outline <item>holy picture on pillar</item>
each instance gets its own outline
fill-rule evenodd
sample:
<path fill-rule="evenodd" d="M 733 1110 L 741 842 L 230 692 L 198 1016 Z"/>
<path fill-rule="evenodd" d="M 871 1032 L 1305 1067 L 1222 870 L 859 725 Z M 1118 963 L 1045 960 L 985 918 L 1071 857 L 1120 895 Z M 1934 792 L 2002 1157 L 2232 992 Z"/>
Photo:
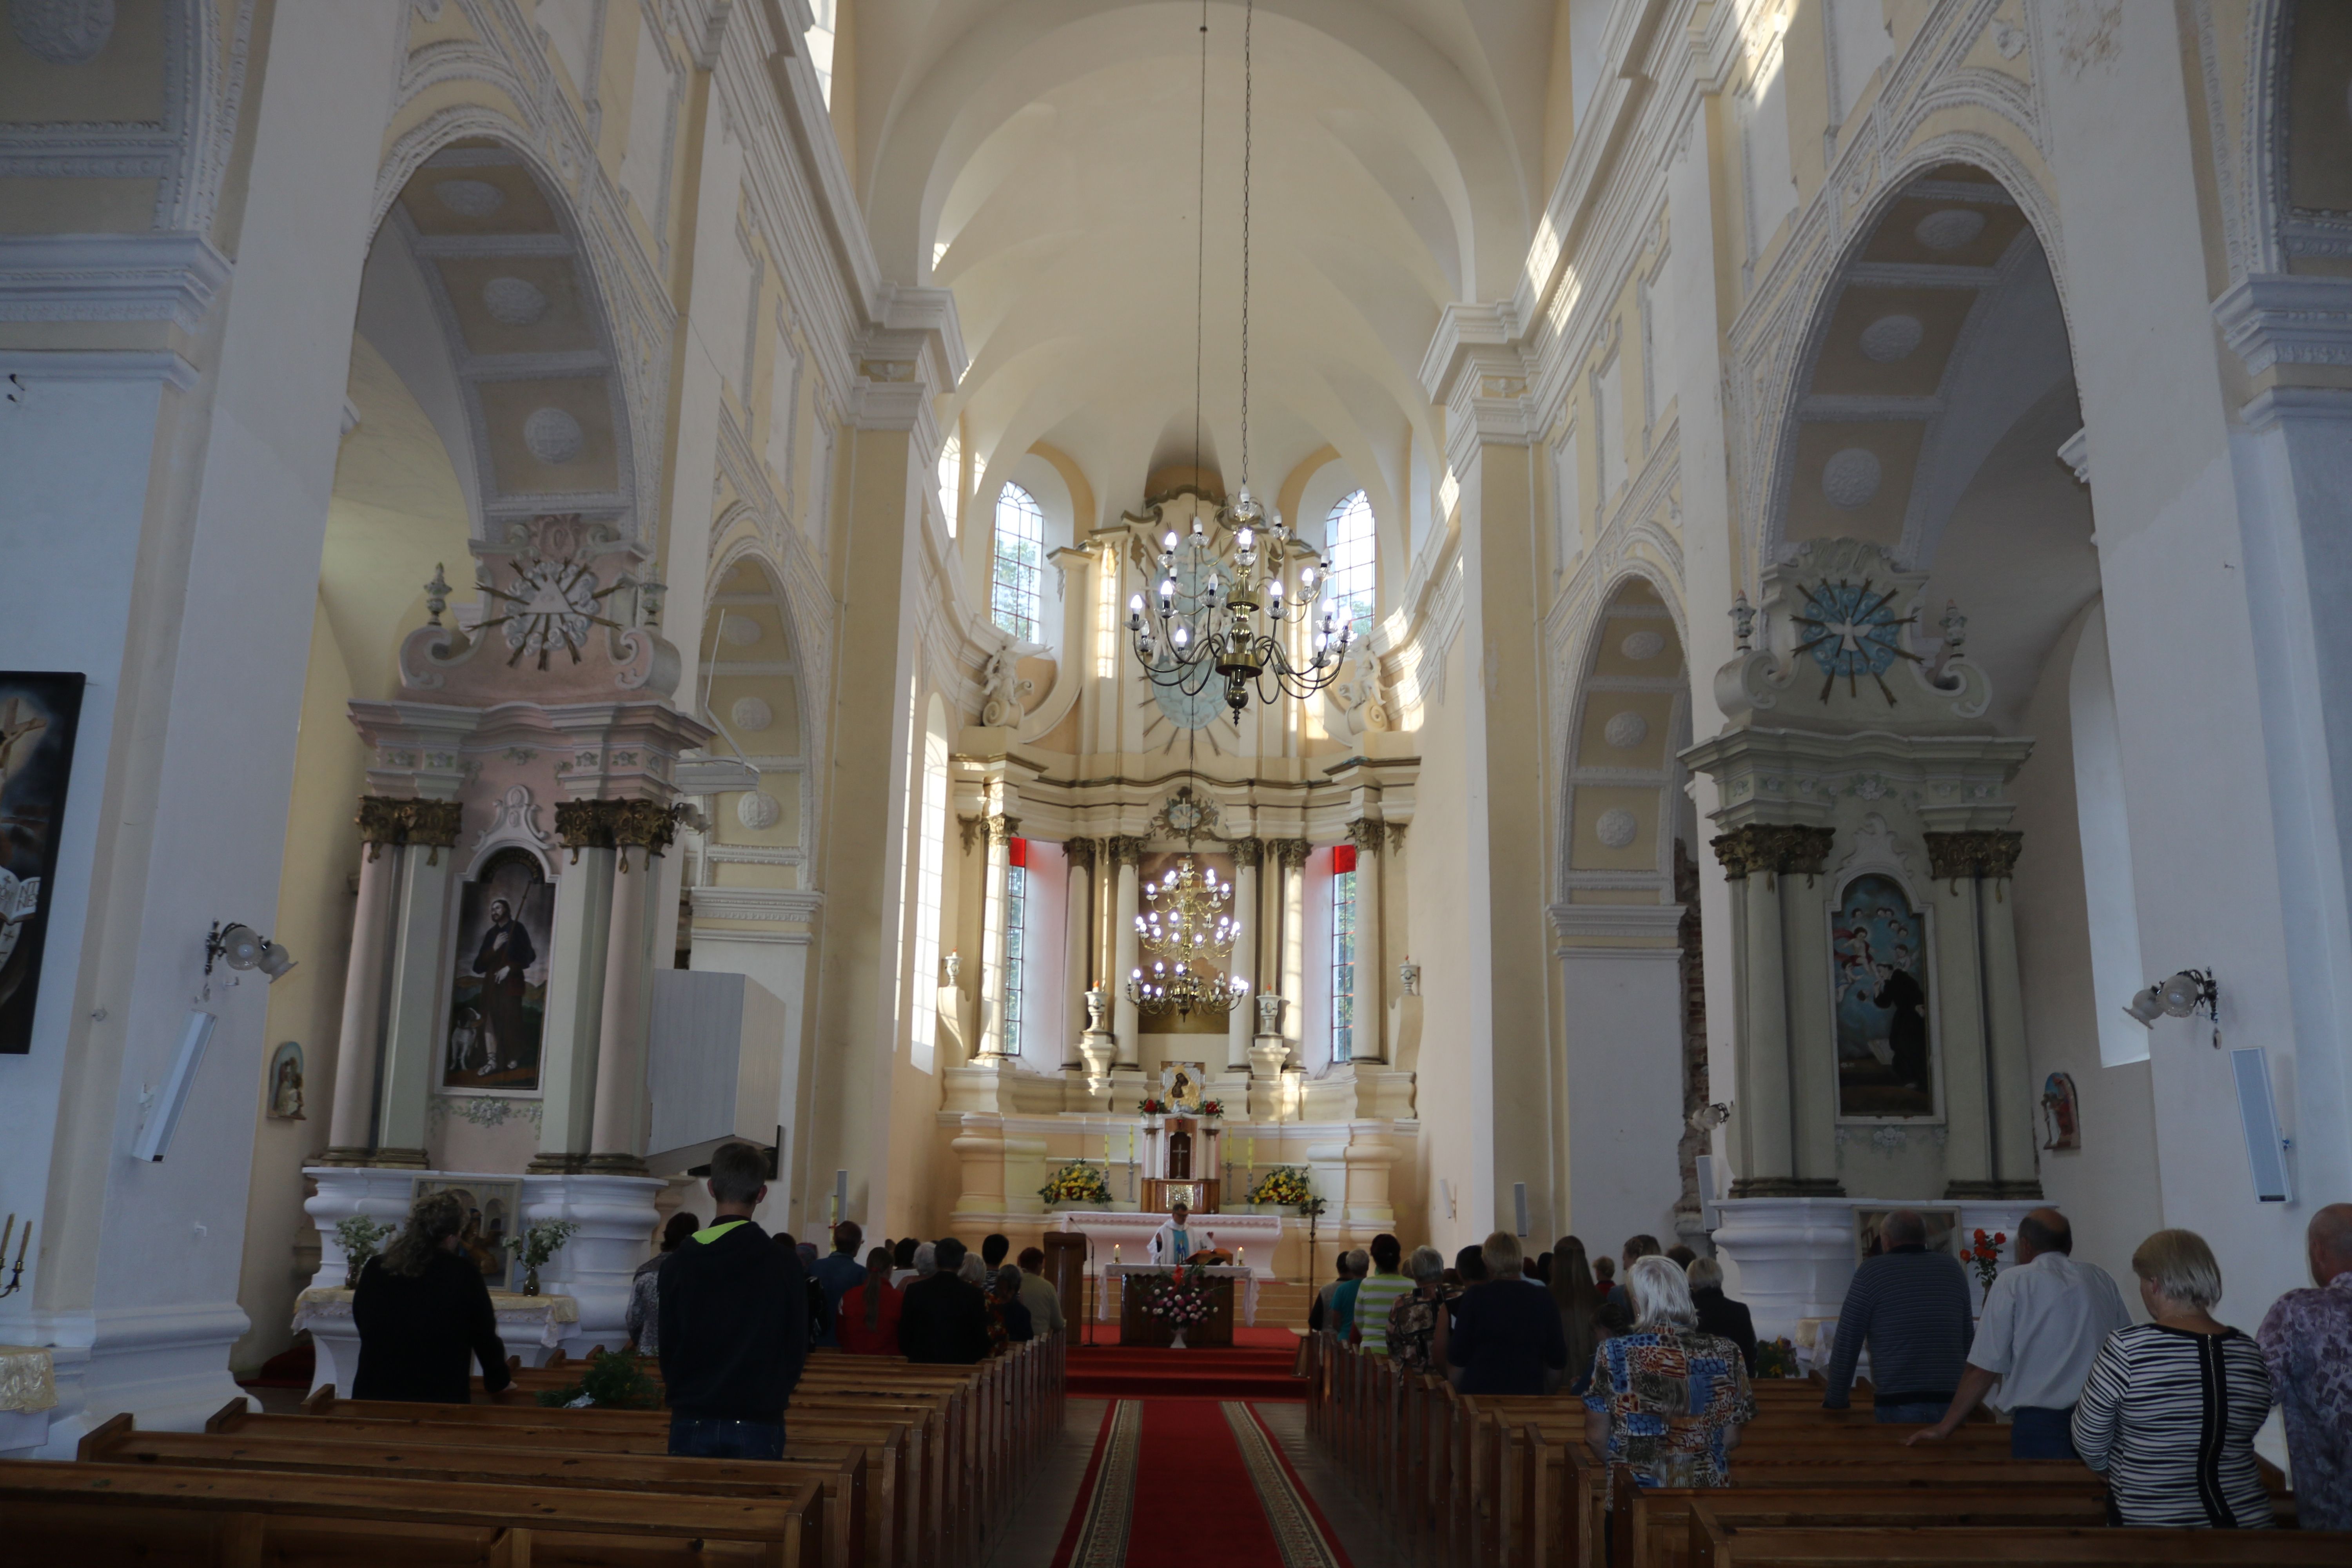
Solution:
<path fill-rule="evenodd" d="M 553 892 L 536 858 L 523 849 L 509 849 L 494 856 L 476 878 L 463 884 L 449 1026 L 441 1085 L 446 1089 L 527 1092 L 539 1089 Z"/>
<path fill-rule="evenodd" d="M 1205 1062 L 1176 1061 L 1164 1064 L 1174 1075 L 1168 1087 L 1172 1108 L 1181 1112 L 1197 1112 L 1202 1105 L 1207 1073 Z"/>
<path fill-rule="evenodd" d="M 1932 1117 L 1936 1112 L 1926 917 L 1898 881 L 1883 874 L 1868 873 L 1848 882 L 1832 912 L 1832 952 L 1840 1116 L 1871 1118 Z"/>
<path fill-rule="evenodd" d="M 79 674 L 0 671 L 0 1054 L 29 1053 L 48 910 L 55 896 L 56 868 L 84 679 Z"/>
<path fill-rule="evenodd" d="M 519 1181 L 451 1180 L 419 1177 L 413 1185 L 412 1199 L 448 1191 L 458 1198 L 467 1216 L 460 1238 L 461 1252 L 493 1289 L 505 1289 L 515 1257 L 508 1248 L 508 1240 L 514 1235 L 520 1205 L 520 1184 Z"/>
<path fill-rule="evenodd" d="M 267 1115 L 277 1120 L 305 1120 L 305 1083 L 304 1055 L 300 1043 L 289 1040 L 280 1043 L 270 1055 L 267 1076 Z"/>
<path fill-rule="evenodd" d="M 2060 1071 L 2048 1074 L 2041 1099 L 2045 1137 L 2042 1148 L 2055 1152 L 2080 1152 L 2082 1142 L 2076 1090 L 2071 1074 Z"/>

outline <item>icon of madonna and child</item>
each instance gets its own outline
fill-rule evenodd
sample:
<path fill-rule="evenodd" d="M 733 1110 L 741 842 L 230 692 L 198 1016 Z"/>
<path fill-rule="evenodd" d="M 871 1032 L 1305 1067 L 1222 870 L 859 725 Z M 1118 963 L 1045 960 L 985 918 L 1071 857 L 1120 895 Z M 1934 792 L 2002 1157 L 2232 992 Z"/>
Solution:
<path fill-rule="evenodd" d="M 1864 874 L 1848 884 L 1832 915 L 1832 937 L 1835 980 L 1834 1013 L 1841 1115 L 1852 1117 L 1925 1117 L 1937 1110 L 1932 1064 L 1926 920 L 1899 883 L 1885 875 Z"/>

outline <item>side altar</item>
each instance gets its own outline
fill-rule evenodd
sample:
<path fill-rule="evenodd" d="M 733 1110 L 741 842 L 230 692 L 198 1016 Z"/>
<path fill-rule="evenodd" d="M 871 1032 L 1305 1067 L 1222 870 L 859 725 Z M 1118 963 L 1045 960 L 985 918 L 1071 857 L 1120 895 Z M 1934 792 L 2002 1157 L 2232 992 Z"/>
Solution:
<path fill-rule="evenodd" d="M 1107 1268 L 1108 1280 L 1119 1293 L 1119 1343 L 1124 1346 L 1169 1347 L 1175 1337 L 1172 1326 L 1150 1314 L 1149 1304 L 1182 1269 L 1154 1265 L 1114 1264 Z M 1257 1287 L 1254 1277 L 1241 1268 L 1218 1266 L 1199 1269 L 1211 1300 L 1210 1316 L 1186 1330 L 1188 1346 L 1199 1348 L 1230 1348 L 1234 1342 L 1236 1285 L 1242 1287 L 1244 1321 L 1253 1321 Z"/>

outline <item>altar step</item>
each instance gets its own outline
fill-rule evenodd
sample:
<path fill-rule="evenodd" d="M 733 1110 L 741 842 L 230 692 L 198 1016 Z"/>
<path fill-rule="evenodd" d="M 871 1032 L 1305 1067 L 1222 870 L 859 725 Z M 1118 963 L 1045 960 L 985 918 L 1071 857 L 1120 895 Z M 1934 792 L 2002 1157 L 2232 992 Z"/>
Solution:
<path fill-rule="evenodd" d="M 1068 1387 L 1071 1397 L 1164 1397 L 1185 1396 L 1251 1400 L 1304 1398 L 1307 1384 L 1294 1375 L 1296 1342 L 1286 1348 L 1239 1346 L 1232 1348 L 1176 1350 L 1160 1348 L 1073 1345 L 1068 1353 Z"/>

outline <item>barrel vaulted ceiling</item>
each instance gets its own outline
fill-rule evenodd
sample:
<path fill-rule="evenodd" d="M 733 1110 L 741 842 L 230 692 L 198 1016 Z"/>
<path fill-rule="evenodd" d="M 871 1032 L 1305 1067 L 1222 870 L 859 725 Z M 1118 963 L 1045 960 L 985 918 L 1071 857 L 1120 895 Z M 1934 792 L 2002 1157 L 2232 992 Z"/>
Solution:
<path fill-rule="evenodd" d="M 1192 456 L 1202 5 L 1105 0 L 908 0 L 859 9 L 856 44 L 855 169 L 883 268 L 895 279 L 952 288 L 972 364 L 941 415 L 960 423 L 982 488 L 1042 440 L 1078 461 L 1108 515 L 1132 503 L 1149 469 Z M 1553 7 L 1428 0 L 1265 0 L 1256 9 L 1249 481 L 1269 498 L 1295 467 L 1328 444 L 1368 487 L 1376 511 L 1395 518 L 1412 486 L 1432 488 L 1438 432 L 1415 374 L 1446 302 L 1507 298 L 1540 200 L 1537 190 Z M 1203 457 L 1235 484 L 1240 466 L 1242 6 L 1209 5 Z"/>

